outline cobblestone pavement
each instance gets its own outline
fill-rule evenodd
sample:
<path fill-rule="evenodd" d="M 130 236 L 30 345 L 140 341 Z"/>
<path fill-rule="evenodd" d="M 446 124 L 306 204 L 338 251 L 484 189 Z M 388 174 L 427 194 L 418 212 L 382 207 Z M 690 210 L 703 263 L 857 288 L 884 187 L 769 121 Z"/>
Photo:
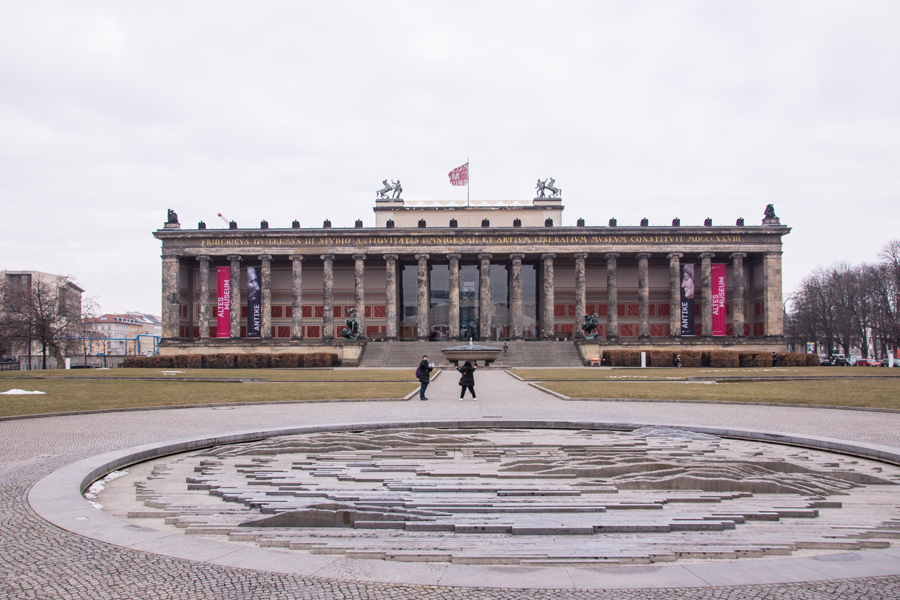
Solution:
<path fill-rule="evenodd" d="M 29 486 L 46 474 L 82 458 L 150 442 L 243 430 L 331 423 L 358 423 L 391 420 L 510 418 L 643 422 L 653 424 L 723 426 L 824 436 L 900 447 L 900 415 L 851 411 L 771 407 L 643 403 L 564 402 L 538 392 L 502 373 L 477 373 L 478 402 L 459 402 L 455 378 L 446 373 L 430 386 L 427 402 L 262 405 L 245 407 L 178 409 L 0 421 L 0 564 L 0 598 L 251 598 L 370 599 L 391 598 L 504 599 L 508 598 L 567 599 L 595 598 L 636 599 L 686 598 L 695 599 L 900 599 L 900 577 L 874 577 L 787 584 L 667 589 L 582 590 L 521 590 L 382 584 L 285 575 L 216 566 L 125 549 L 65 532 L 40 519 L 26 503 Z"/>

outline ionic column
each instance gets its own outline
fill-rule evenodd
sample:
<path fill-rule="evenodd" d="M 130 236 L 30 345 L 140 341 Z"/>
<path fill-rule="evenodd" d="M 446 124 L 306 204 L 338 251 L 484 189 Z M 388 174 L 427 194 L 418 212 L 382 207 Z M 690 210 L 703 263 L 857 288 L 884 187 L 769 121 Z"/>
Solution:
<path fill-rule="evenodd" d="M 202 256 L 195 257 L 200 264 L 199 269 L 200 286 L 199 303 L 199 335 L 200 339 L 209 339 L 209 270 L 210 256 Z"/>
<path fill-rule="evenodd" d="M 490 260 L 492 258 L 492 254 L 479 254 L 480 263 L 479 274 L 479 335 L 482 340 L 489 340 L 491 337 L 492 314 L 491 291 Z"/>
<path fill-rule="evenodd" d="M 576 320 L 575 335 L 579 338 L 584 338 L 584 332 L 578 324 L 580 319 L 584 317 L 586 310 L 586 303 L 585 260 L 588 253 L 575 253 L 575 292 Z"/>
<path fill-rule="evenodd" d="M 764 260 L 766 288 L 765 293 L 765 338 L 781 338 L 783 334 L 783 316 L 781 251 L 770 251 L 765 254 Z"/>
<path fill-rule="evenodd" d="M 162 256 L 162 313 L 161 317 L 162 323 L 162 338 L 179 338 L 179 302 L 178 277 L 180 266 L 180 259 L 176 256 Z"/>
<path fill-rule="evenodd" d="M 555 339 L 555 335 L 554 326 L 555 322 L 554 307 L 555 298 L 554 293 L 554 274 L 553 261 L 556 255 L 553 253 L 544 253 L 541 257 L 543 262 L 542 303 L 542 339 L 551 340 Z"/>
<path fill-rule="evenodd" d="M 335 254 L 324 254 L 319 256 L 324 262 L 323 293 L 323 340 L 330 340 L 334 339 L 334 306 L 333 301 L 334 287 L 333 264 Z"/>
<path fill-rule="evenodd" d="M 428 254 L 416 254 L 417 264 L 417 340 L 428 340 L 430 332 L 428 286 Z"/>
<path fill-rule="evenodd" d="M 271 265 L 272 255 L 259 255 L 258 258 L 261 262 L 261 331 L 261 338 L 268 339 L 272 338 L 271 329 Z"/>
<path fill-rule="evenodd" d="M 459 320 L 460 303 L 459 290 L 459 261 L 462 255 L 454 253 L 447 255 L 449 262 L 449 313 L 448 317 L 449 321 L 449 338 L 457 341 L 460 337 Z"/>
<path fill-rule="evenodd" d="M 744 289 L 743 266 L 743 258 L 746 257 L 746 253 L 733 253 L 729 256 L 733 259 L 733 338 L 744 338 Z"/>
<path fill-rule="evenodd" d="M 510 254 L 511 266 L 510 312 L 510 318 L 511 340 L 522 340 L 524 337 L 524 323 L 523 300 L 522 277 L 522 261 L 524 258 L 524 254 L 518 253 Z"/>
<path fill-rule="evenodd" d="M 359 324 L 360 335 L 365 337 L 365 264 L 366 254 L 355 254 L 352 256 L 355 261 L 355 307 L 357 314 L 357 320 Z"/>
<path fill-rule="evenodd" d="M 684 255 L 681 253 L 671 253 L 667 255 L 670 261 L 670 338 L 680 338 L 682 333 L 681 326 L 681 291 L 680 258 Z"/>
<path fill-rule="evenodd" d="M 607 338 L 611 340 L 618 338 L 618 320 L 617 297 L 617 259 L 620 253 L 608 253 L 604 255 L 607 260 Z"/>
<path fill-rule="evenodd" d="M 649 308 L 649 271 L 648 260 L 651 253 L 638 253 L 636 256 L 638 260 L 638 294 L 639 316 L 639 339 L 642 341 L 650 341 Z"/>
<path fill-rule="evenodd" d="M 383 256 L 386 261 L 386 340 L 396 340 L 398 335 L 397 308 L 397 266 L 398 254 L 384 254 Z"/>
<path fill-rule="evenodd" d="M 240 339 L 241 307 L 240 272 L 240 263 L 242 259 L 240 255 L 229 255 L 227 257 L 230 262 L 230 337 L 233 339 Z"/>
<path fill-rule="evenodd" d="M 701 263 L 701 333 L 702 337 L 712 337 L 712 301 L 711 278 L 711 258 L 714 257 L 714 253 L 708 252 L 700 253 Z"/>
<path fill-rule="evenodd" d="M 291 255 L 290 259 L 292 262 L 292 310 L 291 333 L 291 338 L 295 340 L 299 340 L 303 339 L 303 322 L 302 305 L 303 301 L 302 286 L 302 262 L 304 257 L 301 255 Z"/>

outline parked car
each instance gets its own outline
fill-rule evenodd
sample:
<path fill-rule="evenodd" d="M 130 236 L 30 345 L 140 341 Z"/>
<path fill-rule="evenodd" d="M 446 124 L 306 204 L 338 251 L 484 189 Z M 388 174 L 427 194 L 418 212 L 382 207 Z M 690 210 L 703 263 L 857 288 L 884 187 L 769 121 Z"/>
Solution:
<path fill-rule="evenodd" d="M 836 355 L 832 357 L 832 366 L 853 366 L 856 360 L 852 357 L 847 358 L 842 355 Z"/>
<path fill-rule="evenodd" d="M 885 358 L 880 361 L 880 366 L 884 367 L 888 367 L 888 361 L 892 359 L 886 358 Z M 896 367 L 900 367 L 900 359 L 894 358 L 893 361 L 893 366 Z"/>
<path fill-rule="evenodd" d="M 854 366 L 864 366 L 875 367 L 880 366 L 880 362 L 876 359 L 872 358 L 861 358 L 855 361 Z"/>

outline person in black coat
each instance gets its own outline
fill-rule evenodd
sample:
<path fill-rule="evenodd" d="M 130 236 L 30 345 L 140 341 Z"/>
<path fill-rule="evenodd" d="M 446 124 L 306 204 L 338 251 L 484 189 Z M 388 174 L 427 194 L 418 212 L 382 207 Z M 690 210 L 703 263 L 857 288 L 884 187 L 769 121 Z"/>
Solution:
<path fill-rule="evenodd" d="M 419 364 L 418 371 L 419 374 L 418 378 L 421 384 L 420 393 L 420 400 L 429 400 L 425 396 L 425 392 L 430 380 L 430 374 L 434 368 L 429 365 L 427 355 L 425 355 Z"/>
<path fill-rule="evenodd" d="M 462 367 L 458 367 L 457 369 L 462 375 L 458 384 L 461 386 L 461 390 L 460 401 L 464 398 L 465 393 L 467 388 L 471 393 L 473 400 L 477 400 L 474 388 L 474 372 L 477 368 L 472 365 L 470 361 L 466 361 Z"/>

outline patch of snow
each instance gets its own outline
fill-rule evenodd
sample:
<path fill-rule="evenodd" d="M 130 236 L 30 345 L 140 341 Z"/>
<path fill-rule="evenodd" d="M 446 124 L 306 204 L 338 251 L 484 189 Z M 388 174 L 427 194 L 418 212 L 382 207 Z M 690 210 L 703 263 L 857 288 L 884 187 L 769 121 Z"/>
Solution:
<path fill-rule="evenodd" d="M 38 391 L 29 391 L 18 389 L 12 389 L 1 394 L 10 395 L 35 394 L 46 394 L 46 392 Z"/>

